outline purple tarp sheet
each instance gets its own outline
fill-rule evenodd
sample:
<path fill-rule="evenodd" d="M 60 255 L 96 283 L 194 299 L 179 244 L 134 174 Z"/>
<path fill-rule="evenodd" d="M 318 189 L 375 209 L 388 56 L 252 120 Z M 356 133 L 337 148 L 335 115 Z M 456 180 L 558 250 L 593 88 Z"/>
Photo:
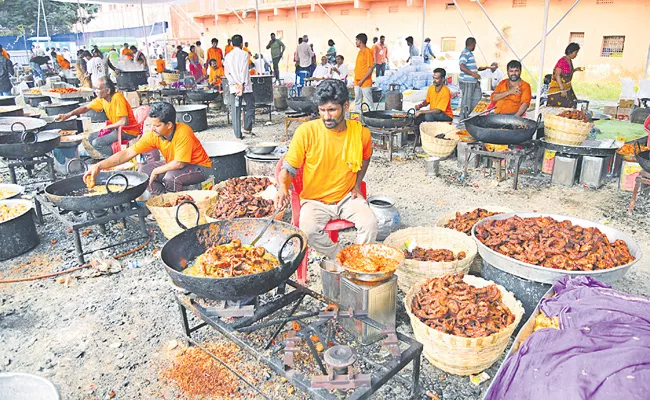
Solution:
<path fill-rule="evenodd" d="M 500 374 L 495 379 L 485 400 L 559 399 L 564 400 L 584 399 L 603 400 L 623 400 L 650 399 L 650 299 L 619 292 L 589 277 L 565 277 L 554 284 L 555 296 L 549 299 L 543 299 L 539 307 L 548 317 L 559 316 L 561 329 L 543 329 L 534 333 L 523 342 L 518 351 L 514 353 L 505 361 Z"/>

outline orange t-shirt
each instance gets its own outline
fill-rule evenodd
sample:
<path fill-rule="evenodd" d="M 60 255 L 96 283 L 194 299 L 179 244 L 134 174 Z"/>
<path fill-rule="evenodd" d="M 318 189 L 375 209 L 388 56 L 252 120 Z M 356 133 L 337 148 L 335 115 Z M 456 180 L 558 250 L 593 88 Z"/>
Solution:
<path fill-rule="evenodd" d="M 123 48 L 122 52 L 120 53 L 128 59 L 131 60 L 133 60 L 134 55 L 132 51 L 133 50 L 131 50 L 127 48 Z"/>
<path fill-rule="evenodd" d="M 166 63 L 165 64 L 165 60 L 159 59 L 157 59 L 156 62 L 156 72 L 160 73 L 164 72 Z"/>
<path fill-rule="evenodd" d="M 172 138 L 170 141 L 161 138 L 152 131 L 147 132 L 131 147 L 138 155 L 153 150 L 158 149 L 165 159 L 166 162 L 177 161 L 192 165 L 198 165 L 210 168 L 212 167 L 212 163 L 201 143 L 195 135 L 191 127 L 181 122 L 177 122 L 175 128 Z"/>
<path fill-rule="evenodd" d="M 207 57 L 206 61 L 209 61 L 210 59 L 214 59 L 217 61 L 217 65 L 218 67 L 222 66 L 223 57 L 223 53 L 221 49 L 220 48 L 216 48 L 210 47 L 207 51 Z"/>
<path fill-rule="evenodd" d="M 6 50 L 6 49 L 3 48 L 2 51 L 2 56 L 3 56 L 8 59 L 10 59 L 10 56 Z"/>
<path fill-rule="evenodd" d="M 97 112 L 104 111 L 108 120 L 112 123 L 116 122 L 122 117 L 127 117 L 128 119 L 127 125 L 132 126 L 137 125 L 137 121 L 134 116 L 132 108 L 121 92 L 115 92 L 112 97 L 110 103 L 101 98 L 96 98 L 88 104 L 88 108 Z M 136 136 L 140 134 L 139 128 L 133 128 L 131 129 L 124 129 L 123 131 L 131 135 Z"/>
<path fill-rule="evenodd" d="M 328 204 L 340 202 L 352 189 L 356 183 L 357 173 L 352 171 L 342 156 L 347 130 L 343 132 L 335 132 L 326 128 L 321 119 L 304 123 L 297 128 L 285 157 L 285 161 L 294 168 L 303 168 L 303 189 L 300 194 L 300 198 L 320 201 Z M 372 153 L 372 138 L 368 128 L 363 127 L 361 133 L 361 141 L 363 160 L 370 160 Z M 355 121 L 347 121 L 351 123 L 359 123 Z"/>
<path fill-rule="evenodd" d="M 453 113 L 451 107 L 451 93 L 448 87 L 443 85 L 438 93 L 434 84 L 428 88 L 425 100 L 430 105 L 430 109 L 438 109 L 444 112 L 448 116 L 453 119 Z"/>
<path fill-rule="evenodd" d="M 367 47 L 361 50 L 360 50 L 357 56 L 356 61 L 354 72 L 354 86 L 368 87 L 372 86 L 372 76 L 368 77 L 360 86 L 359 81 L 365 76 L 369 68 L 374 65 L 374 59 L 372 51 Z"/>
<path fill-rule="evenodd" d="M 235 48 L 234 47 L 233 45 L 227 45 L 225 48 L 225 53 L 226 55 Z"/>
<path fill-rule="evenodd" d="M 496 107 L 495 114 L 515 114 L 519 109 L 522 103 L 526 103 L 530 105 L 532 99 L 531 86 L 526 82 L 522 80 L 520 85 L 521 93 L 510 95 L 500 100 L 496 101 Z M 497 85 L 490 99 L 493 101 L 494 94 L 504 92 L 509 90 L 509 79 L 504 79 Z"/>
<path fill-rule="evenodd" d="M 57 53 L 56 59 L 58 64 L 60 65 L 62 69 L 66 70 L 70 68 L 70 62 L 63 57 L 62 55 L 58 54 Z"/>

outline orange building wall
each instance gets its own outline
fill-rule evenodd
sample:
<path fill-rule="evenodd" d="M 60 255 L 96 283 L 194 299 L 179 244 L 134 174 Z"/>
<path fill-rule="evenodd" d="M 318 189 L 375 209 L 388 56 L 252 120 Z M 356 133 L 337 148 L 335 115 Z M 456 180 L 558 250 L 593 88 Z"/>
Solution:
<path fill-rule="evenodd" d="M 596 4 L 597 0 L 582 0 L 548 37 L 544 72 L 549 73 L 569 42 L 570 32 L 584 32 L 585 36 L 581 51 L 575 62 L 575 66 L 585 66 L 588 71 L 575 78 L 579 80 L 617 81 L 622 77 L 630 77 L 638 81 L 643 75 L 649 43 L 647 29 L 650 12 L 650 0 L 613 0 L 613 4 Z M 318 56 L 326 52 L 328 39 L 334 39 L 338 53 L 345 55 L 348 66 L 353 67 L 357 49 L 353 46 L 354 36 L 362 31 L 370 37 L 386 35 L 390 53 L 406 57 L 405 36 L 413 36 L 418 47 L 422 45 L 422 0 L 413 0 L 410 8 L 405 1 L 370 1 L 361 3 L 368 5 L 369 9 L 355 9 L 353 2 L 334 4 L 322 2 L 327 11 L 345 33 L 341 32 L 316 3 L 313 12 L 309 5 L 300 5 L 298 11 L 298 35 L 308 34 Z M 519 56 L 523 56 L 541 37 L 544 0 L 528 0 L 526 7 L 513 8 L 512 0 L 483 0 L 483 5 L 498 28 L 504 33 Z M 485 57 L 477 49 L 476 54 L 478 64 L 488 64 L 493 61 L 500 61 L 503 65 L 515 57 L 505 45 L 477 4 L 466 0 L 459 0 L 459 5 L 471 28 Z M 441 37 L 456 37 L 456 51 L 461 51 L 465 40 L 470 34 L 458 11 L 445 9 L 450 0 L 427 0 L 425 36 L 431 38 L 434 48 L 441 45 Z M 293 69 L 293 52 L 297 44 L 294 10 L 290 7 L 273 16 L 273 10 L 261 10 L 260 17 L 262 48 L 267 44 L 271 31 L 281 35 L 288 49 L 281 64 L 288 69 Z M 219 15 L 218 37 L 222 47 L 228 37 L 236 33 L 242 34 L 254 53 L 258 50 L 254 8 L 245 19 L 247 27 L 233 15 Z M 205 31 L 204 40 L 208 43 L 215 31 L 211 0 L 197 0 L 182 6 Z M 600 57 L 603 37 L 607 35 L 625 35 L 625 47 L 622 58 Z M 196 40 L 197 34 L 172 12 L 172 32 L 175 37 Z M 570 0 L 552 0 L 549 16 L 549 29 L 574 2 Z M 539 69 L 540 46 L 523 60 L 535 75 Z M 260 1 L 261 8 L 268 6 L 267 2 Z M 235 8 L 237 1 L 230 1 Z"/>

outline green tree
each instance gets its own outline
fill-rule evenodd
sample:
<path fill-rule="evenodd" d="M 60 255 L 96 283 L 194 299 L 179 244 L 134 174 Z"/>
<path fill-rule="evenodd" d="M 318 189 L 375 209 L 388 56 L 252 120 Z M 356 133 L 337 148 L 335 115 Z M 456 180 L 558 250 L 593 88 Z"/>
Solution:
<path fill-rule="evenodd" d="M 0 0 L 0 34 L 5 35 L 22 35 L 23 33 L 21 28 L 25 29 L 27 35 L 30 36 L 36 35 L 38 4 L 38 0 Z M 65 3 L 49 0 L 43 0 L 50 35 L 71 32 L 71 29 L 75 23 L 82 22 L 78 15 L 78 5 L 75 3 Z M 81 8 L 85 10 L 83 22 L 86 23 L 92 19 L 94 14 L 98 11 L 98 6 L 90 4 L 81 4 Z M 43 18 L 41 13 L 40 28 L 40 35 L 45 36 L 45 28 Z"/>

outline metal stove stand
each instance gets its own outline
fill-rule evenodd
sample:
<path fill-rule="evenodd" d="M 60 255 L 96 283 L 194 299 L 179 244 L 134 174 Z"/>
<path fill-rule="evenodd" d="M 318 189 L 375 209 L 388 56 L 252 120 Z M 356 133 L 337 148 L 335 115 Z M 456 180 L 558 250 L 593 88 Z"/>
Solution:
<path fill-rule="evenodd" d="M 496 161 L 497 179 L 500 181 L 506 178 L 502 174 L 501 161 L 506 160 L 506 170 L 508 162 L 513 160 L 514 166 L 513 190 L 517 190 L 518 186 L 519 171 L 522 163 L 527 158 L 532 156 L 534 161 L 538 154 L 536 141 L 530 141 L 525 143 L 517 145 L 509 145 L 509 151 L 496 151 L 492 152 L 485 149 L 485 143 L 479 142 L 471 142 L 467 143 L 467 149 L 465 153 L 464 168 L 461 178 L 465 179 L 467 175 L 468 166 L 471 155 L 475 155 L 476 164 L 474 168 L 478 167 L 478 156 L 482 156 L 487 158 L 491 161 Z M 534 162 L 533 165 L 535 175 L 538 171 L 538 163 Z"/>
<path fill-rule="evenodd" d="M 44 215 L 52 215 L 66 227 L 73 230 L 74 238 L 75 250 L 79 264 L 82 265 L 86 262 L 84 256 L 99 250 L 103 250 L 129 243 L 142 239 L 148 239 L 149 237 L 145 220 L 148 210 L 140 206 L 134 201 L 107 209 L 81 213 L 81 214 L 66 210 L 62 210 L 57 207 L 41 194 L 36 194 L 34 199 L 36 212 L 40 225 L 44 224 Z M 138 215 L 139 222 L 138 226 L 144 235 L 143 236 L 84 252 L 81 237 L 80 230 L 90 226 L 99 226 L 100 233 L 106 235 L 106 224 L 112 221 L 117 221 L 121 220 L 125 230 L 127 227 L 127 217 Z M 43 214 L 43 209 L 47 210 L 50 214 Z"/>
<path fill-rule="evenodd" d="M 257 109 L 262 109 L 262 114 L 268 114 L 269 118 L 269 121 L 272 122 L 272 104 L 268 104 L 256 103 L 255 106 L 255 115 L 257 115 Z M 231 123 L 230 119 L 231 113 L 230 105 L 228 105 L 227 109 L 226 107 L 227 124 Z M 242 104 L 241 108 L 242 110 L 242 121 L 243 121 L 245 113 L 245 108 Z"/>
<path fill-rule="evenodd" d="M 650 173 L 642 170 L 636 178 L 635 185 L 632 196 L 628 211 L 631 212 L 634 210 L 638 194 L 650 188 Z"/>
<path fill-rule="evenodd" d="M 26 159 L 7 159 L 7 166 L 9 170 L 10 178 L 13 184 L 17 184 L 16 169 L 18 167 L 23 167 L 27 172 L 27 176 L 31 179 L 34 175 L 34 171 L 38 165 L 46 164 L 46 168 L 49 175 L 49 180 L 45 180 L 37 182 L 32 182 L 29 184 L 33 184 L 47 182 L 54 182 L 55 180 L 54 159 L 47 155 Z"/>
<path fill-rule="evenodd" d="M 393 157 L 393 141 L 400 135 L 413 131 L 413 126 L 408 126 L 400 128 L 377 128 L 368 126 L 372 136 L 376 136 L 380 138 L 382 142 L 381 148 L 385 148 L 389 154 L 389 160 L 392 161 Z M 401 146 L 404 147 L 405 145 Z"/>
<path fill-rule="evenodd" d="M 263 397 L 268 398 L 256 386 L 228 365 L 228 360 L 222 360 L 201 346 L 191 335 L 207 325 L 214 328 L 224 337 L 269 367 L 311 398 L 321 400 L 337 400 L 346 394 L 348 399 L 367 399 L 393 377 L 411 388 L 411 397 L 417 396 L 423 345 L 411 338 L 368 318 L 366 314 L 356 312 L 352 310 L 342 311 L 329 299 L 290 280 L 285 283 L 294 290 L 287 291 L 284 285 L 278 288 L 278 293 L 269 301 L 263 304 L 256 301 L 254 305 L 226 304 L 216 307 L 206 306 L 211 300 L 203 300 L 189 294 L 177 294 L 182 323 L 189 343 L 196 345 L 227 368 Z M 364 323 L 374 327 L 388 336 L 380 342 L 372 344 L 380 351 L 379 344 L 385 353 L 387 361 L 381 362 L 374 361 L 356 352 L 346 343 L 337 342 L 337 332 L 343 332 L 339 320 L 350 317 L 358 324 Z M 325 347 L 322 358 L 311 339 L 315 335 Z M 412 375 L 408 378 L 399 374 L 412 361 Z M 188 311 L 202 322 L 190 327 Z M 354 365 L 356 361 L 361 361 L 370 371 L 362 371 Z M 278 338 L 288 323 L 292 323 L 282 339 Z M 297 358 L 313 367 L 305 369 L 305 364 L 297 365 Z M 271 334 L 261 333 L 255 333 L 261 329 L 269 329 Z M 303 341 L 308 349 L 301 351 L 298 347 Z M 312 305 L 311 309 L 303 305 L 304 299 Z M 314 311 L 313 300 L 322 311 Z M 294 323 L 300 324 L 300 329 L 292 330 Z M 297 356 L 308 352 L 308 358 Z M 237 314 L 240 318 L 229 318 Z"/>

